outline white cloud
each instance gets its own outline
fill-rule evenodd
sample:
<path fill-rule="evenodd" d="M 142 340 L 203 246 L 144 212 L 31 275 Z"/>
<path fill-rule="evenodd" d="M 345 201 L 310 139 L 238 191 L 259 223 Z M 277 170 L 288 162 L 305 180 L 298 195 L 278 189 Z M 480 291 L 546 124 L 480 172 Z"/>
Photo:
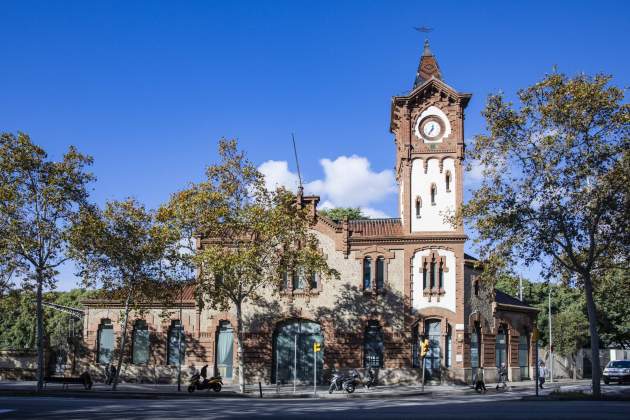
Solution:
<path fill-rule="evenodd" d="M 362 214 L 370 218 L 386 218 L 391 217 L 388 215 L 384 212 L 377 209 L 372 208 L 368 207 L 362 207 L 361 210 Z"/>
<path fill-rule="evenodd" d="M 396 191 L 396 185 L 393 173 L 390 169 L 379 172 L 372 171 L 368 159 L 354 155 L 352 156 L 340 156 L 334 160 L 326 159 L 319 160 L 324 172 L 324 179 L 308 183 L 305 188 L 310 193 L 317 194 L 330 201 L 336 206 L 351 207 L 364 207 L 381 201 Z"/>
<path fill-rule="evenodd" d="M 319 209 L 328 209 L 338 207 L 359 207 L 368 217 L 389 217 L 384 212 L 373 207 L 388 199 L 393 199 L 393 194 L 398 190 L 392 170 L 385 170 L 378 172 L 373 171 L 367 158 L 354 155 L 350 156 L 340 156 L 333 160 L 329 159 L 320 160 L 324 173 L 324 178 L 312 181 L 305 185 L 305 193 L 319 195 L 322 199 Z M 298 183 L 297 175 L 289 171 L 287 161 L 266 161 L 258 168 L 266 176 L 266 184 L 268 188 L 282 185 L 294 191 Z"/>
<path fill-rule="evenodd" d="M 480 162 L 476 161 L 475 161 L 471 163 L 471 169 L 465 173 L 465 179 L 467 179 L 474 182 L 479 182 L 483 180 L 483 175 L 484 167 Z"/>
<path fill-rule="evenodd" d="M 297 174 L 292 173 L 288 168 L 288 163 L 285 161 L 279 161 L 269 160 L 260 165 L 258 169 L 265 177 L 265 185 L 268 190 L 274 190 L 281 186 L 286 188 L 296 193 L 299 180 Z"/>

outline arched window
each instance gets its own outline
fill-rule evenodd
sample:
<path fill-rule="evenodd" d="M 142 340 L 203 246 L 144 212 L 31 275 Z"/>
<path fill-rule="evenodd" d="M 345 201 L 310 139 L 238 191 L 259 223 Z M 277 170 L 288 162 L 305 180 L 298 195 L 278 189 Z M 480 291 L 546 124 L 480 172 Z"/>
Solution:
<path fill-rule="evenodd" d="M 507 336 L 505 328 L 501 325 L 496 336 L 495 350 L 495 354 L 496 364 L 497 368 L 501 367 L 504 362 L 507 368 L 507 364 L 508 366 L 507 359 Z"/>
<path fill-rule="evenodd" d="M 148 327 L 145 320 L 137 320 L 134 325 L 132 336 L 132 360 L 133 364 L 147 364 L 149 360 L 150 344 Z"/>
<path fill-rule="evenodd" d="M 233 330 L 229 321 L 221 321 L 217 335 L 216 346 L 216 357 L 215 359 L 216 367 L 220 375 L 226 378 L 232 378 L 233 374 Z"/>
<path fill-rule="evenodd" d="M 421 217 L 421 213 L 422 201 L 420 197 L 421 196 L 417 196 L 415 202 L 415 212 L 416 218 L 420 218 Z"/>
<path fill-rule="evenodd" d="M 450 192 L 451 176 L 451 172 L 447 170 L 445 174 L 445 183 L 446 191 L 449 192 Z"/>
<path fill-rule="evenodd" d="M 291 287 L 290 281 L 290 277 L 286 271 L 285 270 L 282 274 L 282 282 L 281 286 L 283 290 L 290 290 L 290 285 Z"/>
<path fill-rule="evenodd" d="M 474 329 L 471 335 L 470 353 L 471 357 L 471 362 L 472 374 L 473 378 L 474 378 L 480 365 L 481 345 L 480 327 L 478 322 L 475 322 Z"/>
<path fill-rule="evenodd" d="M 114 336 L 113 327 L 112 323 L 110 319 L 103 319 L 99 325 L 98 334 L 98 353 L 97 357 L 98 363 L 105 364 L 111 363 L 114 347 Z"/>
<path fill-rule="evenodd" d="M 529 349 L 527 332 L 523 332 L 519 337 L 519 344 L 518 348 L 519 354 L 519 361 L 520 373 L 521 379 L 529 379 Z"/>
<path fill-rule="evenodd" d="M 427 290 L 428 289 L 427 278 L 427 263 L 426 260 L 423 264 L 422 274 L 423 276 L 423 290 Z"/>
<path fill-rule="evenodd" d="M 303 290 L 305 285 L 304 273 L 303 270 L 298 270 L 293 272 L 292 283 L 293 290 Z"/>
<path fill-rule="evenodd" d="M 446 345 L 445 352 L 445 366 L 448 368 L 452 366 L 452 360 L 451 362 L 452 352 L 452 330 L 450 325 L 447 325 Z"/>
<path fill-rule="evenodd" d="M 444 273 L 449 271 L 446 265 L 446 256 L 440 256 L 437 251 L 433 251 L 427 256 L 423 257 L 422 268 L 423 284 L 424 296 L 441 295 L 445 294 L 445 278 Z"/>
<path fill-rule="evenodd" d="M 383 368 L 383 336 L 381 327 L 379 325 L 378 321 L 369 321 L 365 331 L 364 342 L 364 368 Z"/>
<path fill-rule="evenodd" d="M 376 258 L 376 289 L 378 290 L 382 290 L 384 286 L 385 270 L 385 264 L 384 257 L 380 256 Z"/>
<path fill-rule="evenodd" d="M 431 198 L 431 205 L 436 205 L 436 202 L 437 188 L 436 184 L 431 184 L 430 192 Z"/>
<path fill-rule="evenodd" d="M 173 320 L 168 331 L 167 360 L 168 365 L 176 365 L 183 364 L 185 359 L 185 336 L 183 327 L 180 320 Z"/>
<path fill-rule="evenodd" d="M 363 285 L 364 289 L 370 289 L 371 287 L 371 258 L 366 256 L 363 260 Z"/>

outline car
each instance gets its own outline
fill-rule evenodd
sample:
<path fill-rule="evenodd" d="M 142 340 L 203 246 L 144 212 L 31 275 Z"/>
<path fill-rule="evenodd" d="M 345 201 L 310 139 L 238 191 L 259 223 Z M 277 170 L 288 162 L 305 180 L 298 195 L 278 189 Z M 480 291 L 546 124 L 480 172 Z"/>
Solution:
<path fill-rule="evenodd" d="M 603 379 L 605 384 L 609 384 L 611 382 L 630 382 L 630 360 L 618 360 L 614 361 L 610 361 L 606 366 L 603 372 Z"/>

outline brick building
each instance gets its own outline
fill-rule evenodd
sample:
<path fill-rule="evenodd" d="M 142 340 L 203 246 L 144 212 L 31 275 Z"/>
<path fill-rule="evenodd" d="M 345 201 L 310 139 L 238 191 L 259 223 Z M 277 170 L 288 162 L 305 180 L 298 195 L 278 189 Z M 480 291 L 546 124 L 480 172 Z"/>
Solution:
<path fill-rule="evenodd" d="M 390 131 L 395 135 L 396 161 L 400 213 L 398 218 L 335 222 L 319 215 L 313 229 L 331 266 L 341 274 L 341 280 L 324 280 L 316 278 L 286 278 L 281 293 L 271 293 L 244 307 L 245 329 L 245 375 L 247 383 L 287 383 L 295 379 L 306 383 L 314 381 L 312 343 L 316 340 L 322 343 L 323 351 L 318 354 L 318 381 L 323 381 L 332 369 L 377 367 L 380 382 L 417 382 L 422 374 L 418 343 L 423 336 L 429 338 L 430 350 L 424 361 L 427 377 L 434 382 L 470 382 L 476 368 L 484 365 L 487 380 L 492 381 L 500 364 L 506 363 L 511 381 L 533 375 L 531 336 L 536 310 L 516 299 L 487 287 L 477 280 L 474 258 L 464 253 L 466 237 L 462 226 L 453 226 L 444 219 L 463 202 L 464 111 L 472 95 L 457 91 L 442 80 L 438 64 L 426 42 L 413 86 L 408 95 L 392 97 Z M 196 306 L 192 291 L 188 288 L 182 296 L 181 309 L 164 314 L 162 308 L 150 307 L 132 323 L 131 340 L 123 377 L 154 381 L 173 380 L 179 360 L 179 338 L 183 337 L 182 362 L 185 371 L 208 363 L 227 379 L 236 381 L 235 317 L 232 311 L 220 312 Z M 87 301 L 85 313 L 85 341 L 89 351 L 85 360 L 97 372 L 109 361 L 116 337 L 120 334 L 119 319 L 121 305 L 110 301 Z M 318 197 L 302 197 L 305 203 L 317 206 Z"/>

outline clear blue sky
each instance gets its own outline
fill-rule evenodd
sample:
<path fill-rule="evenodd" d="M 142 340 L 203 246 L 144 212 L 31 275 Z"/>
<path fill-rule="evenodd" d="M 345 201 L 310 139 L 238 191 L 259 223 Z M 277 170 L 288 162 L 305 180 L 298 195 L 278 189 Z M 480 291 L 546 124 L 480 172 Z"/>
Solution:
<path fill-rule="evenodd" d="M 411 88 L 424 38 L 411 27 L 425 25 L 436 28 L 429 38 L 446 82 L 459 90 L 474 93 L 465 118 L 467 139 L 484 129 L 480 112 L 488 94 L 501 90 L 511 95 L 519 88 L 535 82 L 556 65 L 560 72 L 612 73 L 618 85 L 629 86 L 630 1 L 463 2 L 395 1 L 186 1 L 85 1 L 3 1 L 0 5 L 0 131 L 26 131 L 56 159 L 71 144 L 95 158 L 93 199 L 97 202 L 134 196 L 153 208 L 167 199 L 170 193 L 201 177 L 205 166 L 216 159 L 216 139 L 235 136 L 254 162 L 287 161 L 294 171 L 289 134 L 296 132 L 304 177 L 310 182 L 325 177 L 320 159 L 356 155 L 369 159 L 371 175 L 392 169 L 394 162 L 393 137 L 388 131 L 390 98 Z M 396 196 L 389 193 L 365 205 L 391 216 L 397 215 Z M 73 286 L 72 275 L 64 272 L 61 288 Z"/>

